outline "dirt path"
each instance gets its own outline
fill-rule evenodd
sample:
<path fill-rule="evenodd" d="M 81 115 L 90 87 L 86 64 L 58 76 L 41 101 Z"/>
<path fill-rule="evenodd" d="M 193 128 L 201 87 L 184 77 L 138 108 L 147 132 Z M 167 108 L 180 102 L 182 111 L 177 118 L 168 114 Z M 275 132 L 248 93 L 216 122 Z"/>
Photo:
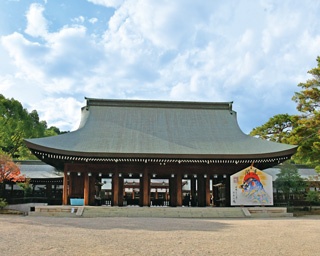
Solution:
<path fill-rule="evenodd" d="M 320 227 L 320 219 L 316 217 L 265 219 L 196 219 L 142 218 L 60 218 L 0 215 L 0 255 L 107 255 L 240 255 L 320 255 L 320 245 L 319 241 Z"/>

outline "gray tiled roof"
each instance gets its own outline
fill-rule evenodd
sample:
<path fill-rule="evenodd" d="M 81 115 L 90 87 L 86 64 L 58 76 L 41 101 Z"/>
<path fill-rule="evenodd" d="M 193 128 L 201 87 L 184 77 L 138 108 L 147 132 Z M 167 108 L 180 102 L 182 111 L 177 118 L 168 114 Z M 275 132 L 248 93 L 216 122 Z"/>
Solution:
<path fill-rule="evenodd" d="M 320 176 L 319 175 L 315 170 L 316 169 L 304 167 L 300 167 L 297 169 L 300 176 L 304 179 L 315 180 L 319 180 Z M 263 171 L 272 176 L 274 182 L 277 178 L 277 173 L 278 175 L 281 171 L 281 169 L 277 166 L 273 168 L 269 168 L 264 170 Z"/>
<path fill-rule="evenodd" d="M 78 154 L 88 156 L 109 156 L 116 155 L 137 156 L 141 155 L 164 156 L 219 156 L 227 155 L 232 156 L 262 156 L 266 154 L 270 156 L 275 156 L 292 154 L 297 150 L 295 146 L 276 143 L 254 138 L 243 133 L 238 126 L 236 112 L 232 110 L 232 103 L 215 103 L 152 101 L 111 100 L 87 99 L 87 106 L 82 109 L 82 120 L 78 130 L 58 136 L 25 140 L 29 148 L 48 152 L 68 154 Z"/>
<path fill-rule="evenodd" d="M 61 173 L 59 173 L 57 169 L 54 167 L 50 165 L 44 164 L 43 162 L 39 161 L 20 161 L 22 162 L 18 162 L 18 165 L 22 174 L 26 176 L 27 178 L 36 179 L 44 179 L 61 178 L 63 177 Z"/>

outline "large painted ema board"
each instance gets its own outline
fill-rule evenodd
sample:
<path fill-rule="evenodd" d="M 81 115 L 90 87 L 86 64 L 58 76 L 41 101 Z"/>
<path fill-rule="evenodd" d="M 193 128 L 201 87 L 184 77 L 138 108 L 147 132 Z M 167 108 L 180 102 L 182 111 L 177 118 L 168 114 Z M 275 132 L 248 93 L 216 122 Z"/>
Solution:
<path fill-rule="evenodd" d="M 250 166 L 236 173 L 230 177 L 231 206 L 264 206 L 273 205 L 273 191 L 272 176 L 271 176 L 256 168 L 252 166 Z"/>

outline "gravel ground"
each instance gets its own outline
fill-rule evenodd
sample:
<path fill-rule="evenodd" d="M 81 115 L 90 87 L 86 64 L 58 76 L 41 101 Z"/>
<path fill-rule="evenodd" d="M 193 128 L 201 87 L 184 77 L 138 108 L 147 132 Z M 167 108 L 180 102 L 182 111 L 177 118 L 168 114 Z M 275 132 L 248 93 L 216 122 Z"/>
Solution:
<path fill-rule="evenodd" d="M 231 255 L 304 255 L 320 255 L 320 245 L 319 241 L 320 227 L 320 217 L 283 218 L 271 219 L 201 219 L 147 218 L 64 218 L 0 215 L 0 251 L 1 255 L 101 255 Z"/>

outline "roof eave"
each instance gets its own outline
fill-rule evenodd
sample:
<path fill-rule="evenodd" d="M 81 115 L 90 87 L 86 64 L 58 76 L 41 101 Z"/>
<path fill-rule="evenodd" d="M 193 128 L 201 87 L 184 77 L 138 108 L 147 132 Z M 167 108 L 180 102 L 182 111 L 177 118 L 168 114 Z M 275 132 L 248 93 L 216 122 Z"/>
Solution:
<path fill-rule="evenodd" d="M 297 147 L 298 146 L 294 146 L 285 150 L 265 153 L 249 154 L 181 154 L 159 153 L 129 153 L 107 152 L 88 152 L 70 151 L 62 150 L 54 148 L 50 148 L 36 144 L 32 143 L 26 139 L 25 142 L 28 148 L 34 151 L 39 151 L 43 153 L 60 155 L 63 156 L 76 156 L 80 157 L 101 158 L 156 158 L 162 158 L 166 159 L 170 158 L 193 159 L 253 159 L 269 158 L 280 157 L 284 157 L 291 156 L 296 153 Z"/>

